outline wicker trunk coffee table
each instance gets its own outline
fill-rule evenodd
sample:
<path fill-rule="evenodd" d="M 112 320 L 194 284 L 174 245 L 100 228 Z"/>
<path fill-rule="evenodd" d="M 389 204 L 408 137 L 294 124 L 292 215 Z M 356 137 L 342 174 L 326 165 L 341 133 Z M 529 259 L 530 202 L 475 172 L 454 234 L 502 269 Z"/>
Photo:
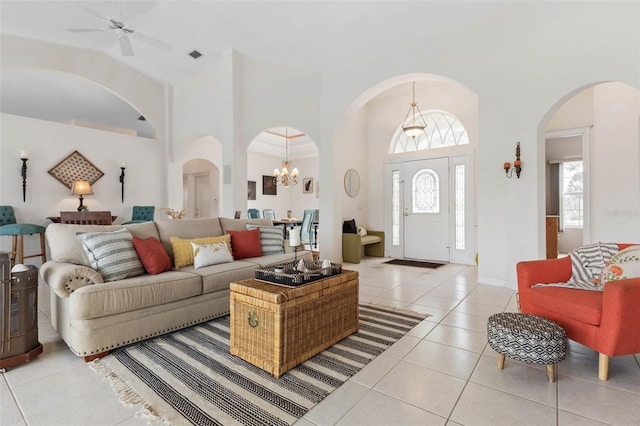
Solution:
<path fill-rule="evenodd" d="M 344 270 L 341 274 L 333 276 L 296 287 L 286 287 L 252 279 L 231 283 L 230 308 L 230 353 L 278 377 L 287 371 L 353 333 L 358 331 L 358 272 Z"/>

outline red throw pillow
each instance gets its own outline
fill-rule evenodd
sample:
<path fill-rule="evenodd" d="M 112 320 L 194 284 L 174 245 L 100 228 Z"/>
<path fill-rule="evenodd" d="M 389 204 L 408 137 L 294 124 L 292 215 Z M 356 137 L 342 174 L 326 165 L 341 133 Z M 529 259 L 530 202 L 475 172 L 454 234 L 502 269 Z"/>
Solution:
<path fill-rule="evenodd" d="M 164 247 L 160 241 L 152 236 L 146 239 L 144 239 L 133 236 L 133 244 L 140 259 L 147 273 L 154 275 L 166 271 L 170 271 L 172 266 L 171 261 Z"/>
<path fill-rule="evenodd" d="M 234 260 L 245 258 L 256 257 L 262 256 L 262 252 L 260 236 L 260 229 L 253 229 L 255 230 L 239 231 L 226 231 L 231 237 L 231 247 Z"/>

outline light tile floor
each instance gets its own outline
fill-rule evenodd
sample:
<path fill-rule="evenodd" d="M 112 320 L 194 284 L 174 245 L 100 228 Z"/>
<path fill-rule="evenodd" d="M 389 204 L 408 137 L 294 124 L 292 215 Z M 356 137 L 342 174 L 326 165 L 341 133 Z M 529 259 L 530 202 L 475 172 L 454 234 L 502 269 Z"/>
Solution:
<path fill-rule="evenodd" d="M 611 359 L 609 380 L 603 383 L 597 379 L 598 356 L 595 352 L 571 341 L 566 361 L 560 363 L 558 381 L 549 384 L 544 368 L 507 359 L 504 370 L 496 369 L 496 354 L 488 346 L 486 340 L 486 320 L 492 313 L 517 310 L 514 290 L 477 284 L 475 267 L 451 264 L 434 270 L 386 265 L 379 258 L 366 258 L 358 265 L 344 264 L 346 268 L 360 271 L 360 301 L 415 310 L 430 314 L 428 318 L 308 413 L 297 425 L 602 425 L 640 426 L 640 354 Z M 144 425 L 147 421 L 135 416 L 137 409 L 123 406 L 109 386 L 82 361 L 68 350 L 49 323 L 48 287 L 41 285 L 39 289 L 40 307 L 39 336 L 45 352 L 34 360 L 2 374 L 0 382 L 0 422 L 1 426 L 20 425 Z"/>

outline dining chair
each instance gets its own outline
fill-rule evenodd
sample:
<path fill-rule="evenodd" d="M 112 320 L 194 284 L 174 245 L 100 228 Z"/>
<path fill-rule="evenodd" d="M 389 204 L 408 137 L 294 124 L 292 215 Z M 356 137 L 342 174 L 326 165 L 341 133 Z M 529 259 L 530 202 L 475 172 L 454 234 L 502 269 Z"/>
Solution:
<path fill-rule="evenodd" d="M 260 217 L 260 213 L 258 209 L 251 208 L 247 210 L 248 216 L 248 218 L 251 219 L 259 219 Z"/>
<path fill-rule="evenodd" d="M 315 210 L 311 209 L 305 209 L 304 212 L 301 228 L 301 242 L 312 247 L 314 242 L 313 221 L 314 223 Z"/>
<path fill-rule="evenodd" d="M 132 219 L 123 223 L 123 224 L 142 223 L 140 222 L 152 221 L 154 220 L 155 206 L 133 206 L 132 211 Z"/>
<path fill-rule="evenodd" d="M 16 264 L 22 264 L 24 259 L 41 256 L 43 265 L 46 261 L 45 227 L 39 225 L 24 223 L 17 223 L 14 210 L 12 206 L 0 206 L 0 236 L 12 236 L 12 247 L 10 253 L 10 262 L 12 267 Z M 40 238 L 40 253 L 28 255 L 24 256 L 24 250 L 23 239 L 24 235 L 32 235 L 39 234 Z"/>
<path fill-rule="evenodd" d="M 241 215 L 241 211 L 240 210 L 236 210 L 238 211 L 235 211 L 234 218 L 236 219 L 240 219 Z"/>
<path fill-rule="evenodd" d="M 263 212 L 263 218 L 268 219 L 275 220 L 276 218 L 275 210 L 271 209 L 264 209 Z"/>

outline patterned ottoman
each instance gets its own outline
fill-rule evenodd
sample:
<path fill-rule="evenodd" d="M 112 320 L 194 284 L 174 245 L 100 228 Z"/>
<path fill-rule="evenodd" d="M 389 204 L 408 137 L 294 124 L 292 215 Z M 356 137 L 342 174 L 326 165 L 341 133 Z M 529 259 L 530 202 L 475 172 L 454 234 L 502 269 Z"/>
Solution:
<path fill-rule="evenodd" d="M 549 382 L 554 382 L 556 375 L 556 364 L 564 360 L 566 355 L 566 333 L 562 327 L 546 318 L 520 313 L 505 312 L 495 314 L 489 317 L 487 325 L 488 341 L 490 347 L 498 353 L 498 368 L 503 370 L 505 357 L 530 363 L 546 365 Z"/>

